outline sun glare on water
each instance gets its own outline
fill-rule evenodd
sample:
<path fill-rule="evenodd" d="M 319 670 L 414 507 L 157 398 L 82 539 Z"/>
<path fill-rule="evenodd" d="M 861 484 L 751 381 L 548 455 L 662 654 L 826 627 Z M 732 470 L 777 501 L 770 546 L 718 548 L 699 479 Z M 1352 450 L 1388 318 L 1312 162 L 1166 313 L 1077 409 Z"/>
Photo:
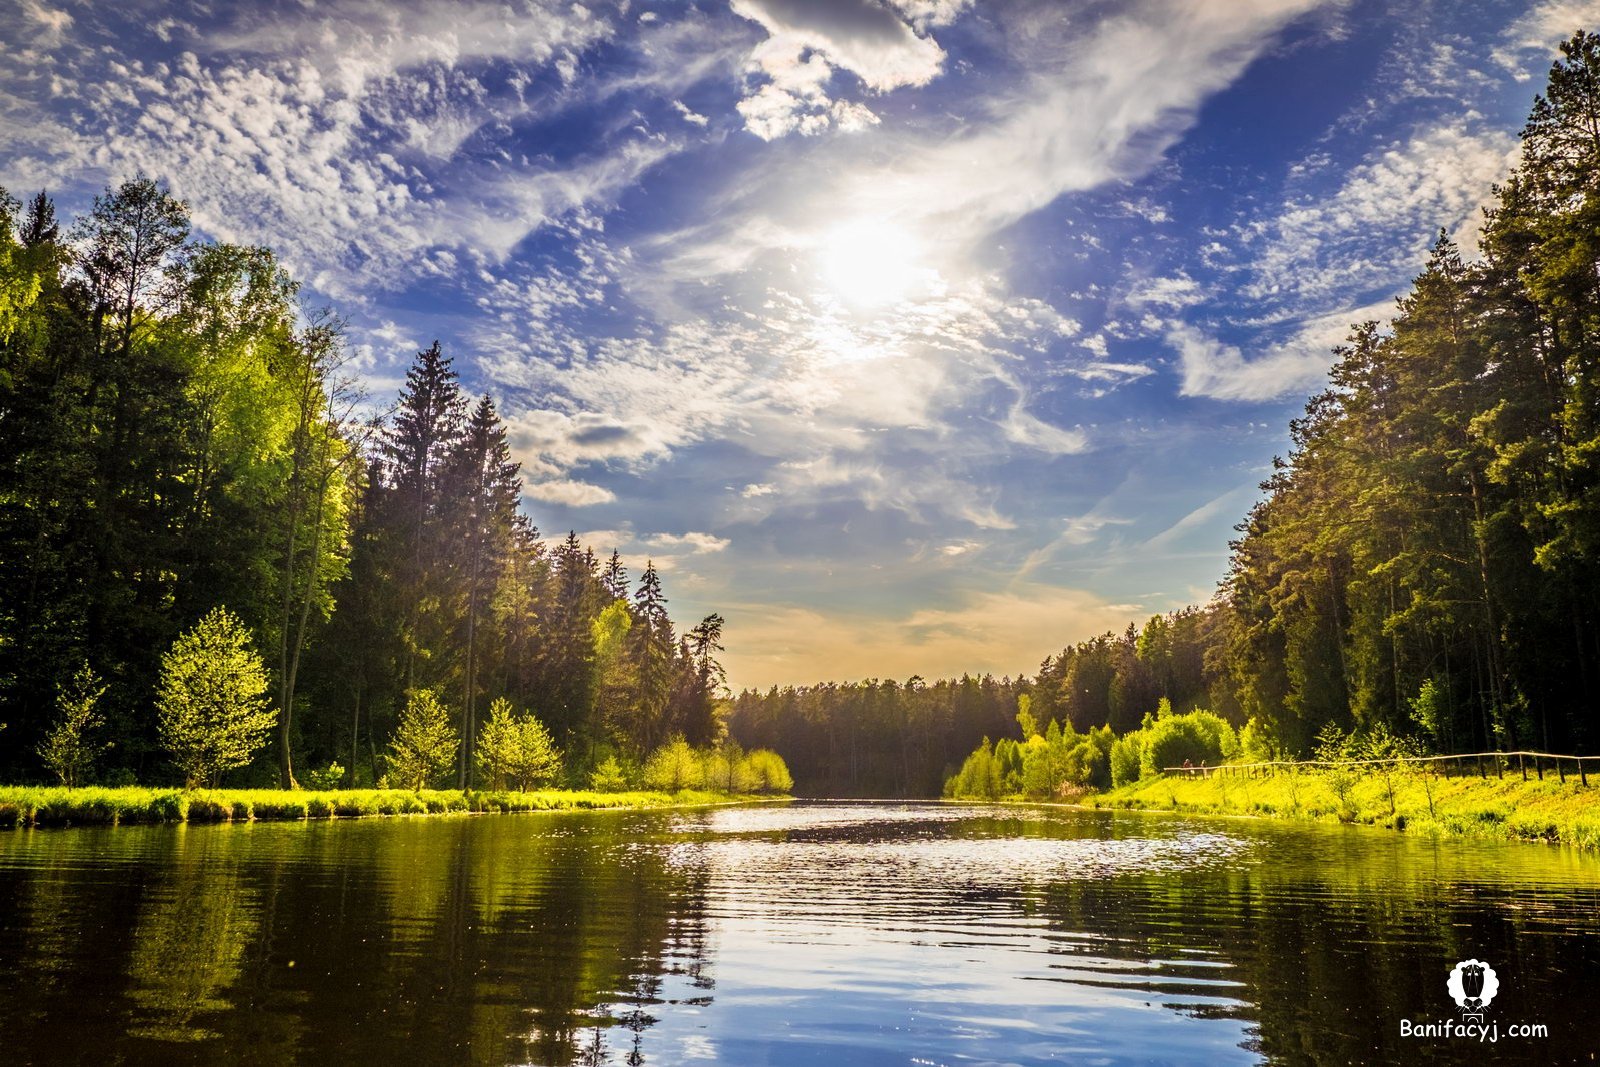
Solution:
<path fill-rule="evenodd" d="M 835 296 L 845 303 L 860 308 L 878 308 L 906 298 L 933 274 L 923 263 L 926 252 L 921 242 L 904 228 L 888 223 L 869 221 L 841 225 L 830 232 L 820 244 L 818 264 L 822 279 Z"/>

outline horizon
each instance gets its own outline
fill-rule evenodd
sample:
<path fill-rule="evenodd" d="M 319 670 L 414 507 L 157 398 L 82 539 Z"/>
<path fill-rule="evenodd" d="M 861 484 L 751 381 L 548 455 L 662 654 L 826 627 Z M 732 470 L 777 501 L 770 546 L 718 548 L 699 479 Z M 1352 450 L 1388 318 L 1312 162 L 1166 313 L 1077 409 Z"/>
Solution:
<path fill-rule="evenodd" d="M 162 5 L 165 20 L 34 1 L 24 5 L 18 46 L 0 55 L 0 182 L 21 197 L 46 187 L 70 215 L 107 185 L 140 170 L 169 182 L 207 238 L 272 246 L 317 303 L 343 314 L 363 374 L 380 400 L 392 397 L 414 352 L 438 337 L 469 389 L 499 398 L 524 475 L 524 509 L 548 539 L 573 529 L 601 555 L 618 548 L 635 574 L 654 558 L 678 617 L 724 614 L 733 689 L 874 677 L 1018 676 L 1073 641 L 1207 599 L 1226 566 L 1228 538 L 1351 322 L 1386 317 L 1442 227 L 1471 253 L 1482 206 L 1516 160 L 1517 133 L 1557 43 L 1600 17 L 1598 3 L 1488 4 L 1465 15 L 1353 2 L 1131 3 L 1072 10 L 1021 3 L 982 8 L 957 0 L 744 0 L 696 7 L 526 5 L 517 19 L 486 3 L 439 12 L 344 3 L 237 13 Z"/>

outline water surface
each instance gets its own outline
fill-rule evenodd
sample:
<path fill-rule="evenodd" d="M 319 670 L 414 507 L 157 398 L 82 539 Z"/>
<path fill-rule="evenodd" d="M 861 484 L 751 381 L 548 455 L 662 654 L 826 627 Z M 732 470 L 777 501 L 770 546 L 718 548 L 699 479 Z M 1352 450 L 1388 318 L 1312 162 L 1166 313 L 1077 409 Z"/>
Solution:
<path fill-rule="evenodd" d="M 9 1064 L 552 1064 L 903 1065 L 1113 1063 L 1589 1062 L 1600 1045 L 1591 1005 L 1600 988 L 1600 860 L 1557 847 L 1426 840 L 1369 829 L 1124 813 L 926 804 L 802 803 L 638 813 L 563 813 L 273 824 L 0 832 L 0 1060 Z M 1478 1047 L 1463 1040 L 1402 1038 L 1399 1023 L 1458 1017 L 1444 987 L 1451 966 L 1470 957 L 1490 962 L 1501 980 L 1488 1020 L 1546 1024 L 1550 1036 Z"/>

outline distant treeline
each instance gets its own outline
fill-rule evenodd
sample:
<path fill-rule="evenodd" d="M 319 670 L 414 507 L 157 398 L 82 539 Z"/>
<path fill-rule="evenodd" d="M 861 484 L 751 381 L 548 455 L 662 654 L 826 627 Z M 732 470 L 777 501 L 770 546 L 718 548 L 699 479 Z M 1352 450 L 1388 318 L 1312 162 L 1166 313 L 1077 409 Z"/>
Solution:
<path fill-rule="evenodd" d="M 1238 527 L 1228 571 L 1213 602 L 1077 645 L 1046 661 L 1036 678 L 1003 683 L 940 683 L 919 688 L 941 697 L 907 699 L 908 687 L 871 683 L 740 694 L 731 727 L 742 741 L 772 745 L 788 756 L 802 790 L 842 781 L 861 791 L 927 792 L 985 738 L 1020 737 L 1014 697 L 1027 693 L 1037 722 L 1062 721 L 1081 733 L 1104 724 L 1125 735 L 1166 697 L 1176 713 L 1204 707 L 1239 727 L 1249 722 L 1262 750 L 1305 756 L 1325 728 L 1405 737 L 1439 752 L 1521 746 L 1583 754 L 1596 751 L 1595 687 L 1600 681 L 1600 131 L 1600 38 L 1581 32 L 1565 44 L 1522 134 L 1522 159 L 1486 210 L 1478 259 L 1468 262 L 1443 233 L 1388 330 L 1362 323 L 1336 352 L 1329 383 L 1291 424 L 1292 450 L 1263 485 L 1265 496 Z M 956 701 L 971 690 L 986 699 Z"/>
<path fill-rule="evenodd" d="M 11 781 L 43 778 L 42 745 L 69 703 L 84 724 L 103 716 L 98 780 L 179 781 L 158 743 L 155 692 L 162 655 L 203 616 L 222 606 L 243 621 L 271 673 L 277 763 L 234 775 L 239 781 L 295 781 L 296 770 L 346 761 L 347 784 L 372 783 L 406 694 L 432 691 L 449 709 L 462 742 L 455 757 L 459 785 L 476 775 L 475 744 L 490 701 L 503 699 L 547 725 L 578 782 L 610 755 L 638 761 L 676 735 L 699 747 L 719 740 L 721 618 L 713 615 L 678 636 L 653 565 L 633 584 L 616 552 L 602 560 L 573 536 L 549 546 L 519 509 L 522 478 L 493 398 L 468 399 L 438 343 L 416 356 L 395 409 L 375 419 L 354 375 L 338 321 L 300 306 L 298 289 L 268 249 L 194 241 L 185 205 L 142 177 L 109 190 L 65 230 L 43 191 L 24 206 L 0 189 L 0 667 L 0 775 Z"/>

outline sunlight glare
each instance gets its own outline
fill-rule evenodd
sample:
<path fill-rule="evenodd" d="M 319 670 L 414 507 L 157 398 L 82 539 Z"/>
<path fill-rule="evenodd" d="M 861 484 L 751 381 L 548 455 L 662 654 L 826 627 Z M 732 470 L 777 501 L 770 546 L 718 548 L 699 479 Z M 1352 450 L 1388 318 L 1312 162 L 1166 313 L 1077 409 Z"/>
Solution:
<path fill-rule="evenodd" d="M 930 271 L 920 265 L 925 252 L 920 242 L 904 228 L 886 222 L 866 221 L 841 225 L 830 232 L 821 243 L 818 260 L 822 278 L 837 298 L 856 307 L 877 308 L 904 299 Z"/>

